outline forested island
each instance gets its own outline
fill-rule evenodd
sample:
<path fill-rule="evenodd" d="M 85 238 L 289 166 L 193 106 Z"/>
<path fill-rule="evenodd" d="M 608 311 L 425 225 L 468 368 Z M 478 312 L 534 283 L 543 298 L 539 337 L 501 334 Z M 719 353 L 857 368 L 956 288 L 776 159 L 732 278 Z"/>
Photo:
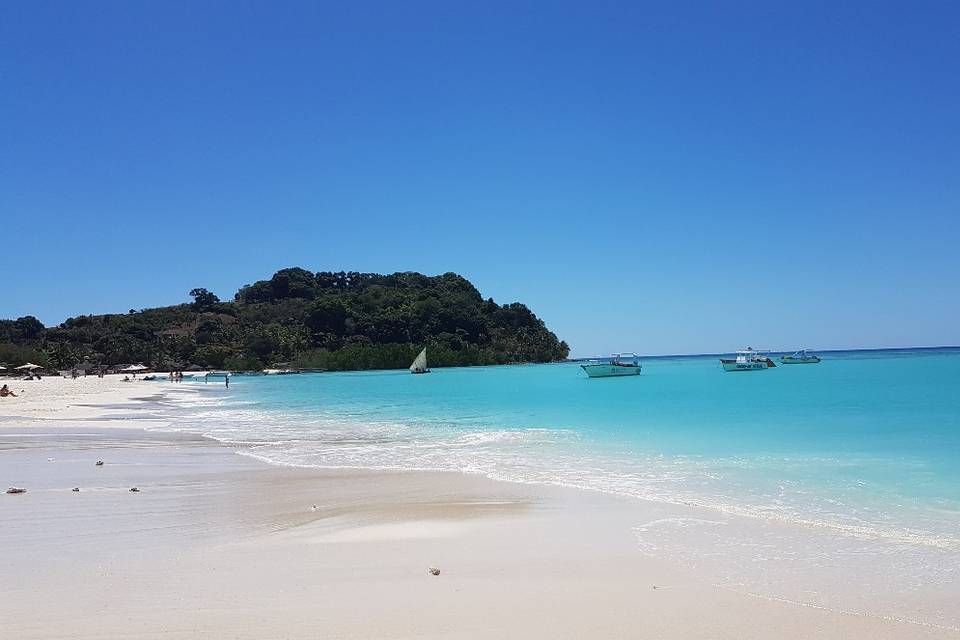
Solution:
<path fill-rule="evenodd" d="M 84 315 L 70 318 L 56 327 L 46 327 L 32 316 L 0 321 L 0 362 L 11 368 L 29 361 L 48 368 L 67 369 L 83 364 L 139 363 L 158 369 L 200 367 L 241 371 L 258 370 L 281 363 L 292 367 L 337 370 L 385 369 L 407 367 L 422 347 L 428 347 L 432 367 L 557 361 L 568 357 L 568 346 L 521 302 L 501 305 L 483 297 L 468 280 L 452 272 L 434 277 L 408 271 L 389 275 L 352 272 L 313 272 L 300 268 L 286 268 L 269 278 L 241 288 L 229 302 L 200 287 L 189 292 L 194 301 L 172 306 L 128 311 L 124 314 Z"/>

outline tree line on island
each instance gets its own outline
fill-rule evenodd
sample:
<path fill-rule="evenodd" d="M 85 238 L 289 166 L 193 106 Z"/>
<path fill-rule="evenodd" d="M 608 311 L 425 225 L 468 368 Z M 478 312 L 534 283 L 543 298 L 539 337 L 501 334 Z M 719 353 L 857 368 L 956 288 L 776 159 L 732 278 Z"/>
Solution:
<path fill-rule="evenodd" d="M 501 305 L 483 297 L 468 280 L 452 272 L 432 277 L 408 271 L 389 275 L 352 272 L 312 272 L 299 268 L 286 268 L 269 278 L 241 288 L 229 303 L 202 287 L 190 291 L 193 302 L 120 314 L 86 315 L 70 318 L 56 327 L 46 327 L 32 316 L 0 321 L 0 361 L 10 367 L 29 361 L 48 368 L 68 369 L 83 363 L 97 364 L 142 363 L 156 369 L 199 367 L 239 371 L 258 370 L 283 362 L 292 367 L 332 370 L 385 369 L 407 367 L 424 345 L 429 349 L 431 367 L 556 361 L 568 357 L 568 348 L 521 302 Z"/>

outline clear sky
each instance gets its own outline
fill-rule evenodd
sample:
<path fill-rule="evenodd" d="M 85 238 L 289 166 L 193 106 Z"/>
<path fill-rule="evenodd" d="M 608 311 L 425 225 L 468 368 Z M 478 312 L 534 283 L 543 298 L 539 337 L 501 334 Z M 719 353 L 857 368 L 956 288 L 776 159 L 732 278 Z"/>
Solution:
<path fill-rule="evenodd" d="M 644 353 L 705 352 L 743 347 L 816 348 L 959 344 L 960 324 L 960 9 L 955 3 L 619 2 L 46 2 L 35 0 L 0 4 L 0 219 L 3 254 L 0 318 L 34 314 L 49 325 L 83 313 L 118 312 L 185 301 L 190 288 L 204 286 L 229 299 L 239 287 L 290 265 L 319 270 L 459 272 L 499 302 L 524 301 L 580 355 L 632 349 Z"/>

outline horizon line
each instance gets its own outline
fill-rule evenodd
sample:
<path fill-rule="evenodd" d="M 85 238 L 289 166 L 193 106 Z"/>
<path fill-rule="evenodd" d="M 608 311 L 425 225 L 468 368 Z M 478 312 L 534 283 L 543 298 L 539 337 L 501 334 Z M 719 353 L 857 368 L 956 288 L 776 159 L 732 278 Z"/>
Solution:
<path fill-rule="evenodd" d="M 862 352 L 894 351 L 929 350 L 952 349 L 960 349 L 960 345 L 938 345 L 934 346 L 910 346 L 888 347 L 868 347 L 825 349 L 813 349 L 807 348 L 806 350 L 821 353 L 839 353 Z M 702 357 L 726 355 L 736 351 L 727 351 L 675 354 L 637 354 L 637 358 L 669 358 Z M 588 356 L 568 357 L 565 361 L 574 361 L 605 358 L 609 357 L 613 354 Z M 759 349 L 755 351 L 774 353 L 790 353 L 796 351 L 795 349 Z"/>

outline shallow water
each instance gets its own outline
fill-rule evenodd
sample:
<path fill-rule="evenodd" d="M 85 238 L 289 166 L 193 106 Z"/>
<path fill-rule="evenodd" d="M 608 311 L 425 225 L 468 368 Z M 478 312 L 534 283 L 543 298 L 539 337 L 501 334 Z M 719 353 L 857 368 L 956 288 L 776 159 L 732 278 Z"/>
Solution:
<path fill-rule="evenodd" d="M 181 410 L 194 429 L 224 441 L 248 444 L 247 454 L 283 465 L 450 470 L 484 474 L 502 480 L 555 484 L 628 495 L 663 503 L 707 508 L 728 525 L 731 517 L 745 516 L 766 527 L 792 523 L 837 545 L 821 554 L 822 565 L 863 562 L 865 572 L 878 557 L 893 559 L 883 565 L 921 586 L 955 581 L 960 547 L 960 349 L 830 353 L 817 365 L 791 365 L 760 372 L 724 373 L 715 357 L 656 358 L 644 361 L 642 376 L 588 380 L 576 364 L 440 369 L 421 377 L 400 371 L 233 378 L 229 390 L 215 384 Z M 715 522 L 708 517 L 692 528 L 682 520 L 637 527 L 641 546 L 685 557 L 714 543 Z M 785 542 L 772 557 L 806 566 L 817 562 L 804 551 Z M 769 545 L 779 530 L 754 530 L 742 546 Z M 746 574 L 737 567 L 718 567 L 718 581 L 740 583 Z M 687 560 L 694 564 L 707 561 L 707 555 Z"/>

